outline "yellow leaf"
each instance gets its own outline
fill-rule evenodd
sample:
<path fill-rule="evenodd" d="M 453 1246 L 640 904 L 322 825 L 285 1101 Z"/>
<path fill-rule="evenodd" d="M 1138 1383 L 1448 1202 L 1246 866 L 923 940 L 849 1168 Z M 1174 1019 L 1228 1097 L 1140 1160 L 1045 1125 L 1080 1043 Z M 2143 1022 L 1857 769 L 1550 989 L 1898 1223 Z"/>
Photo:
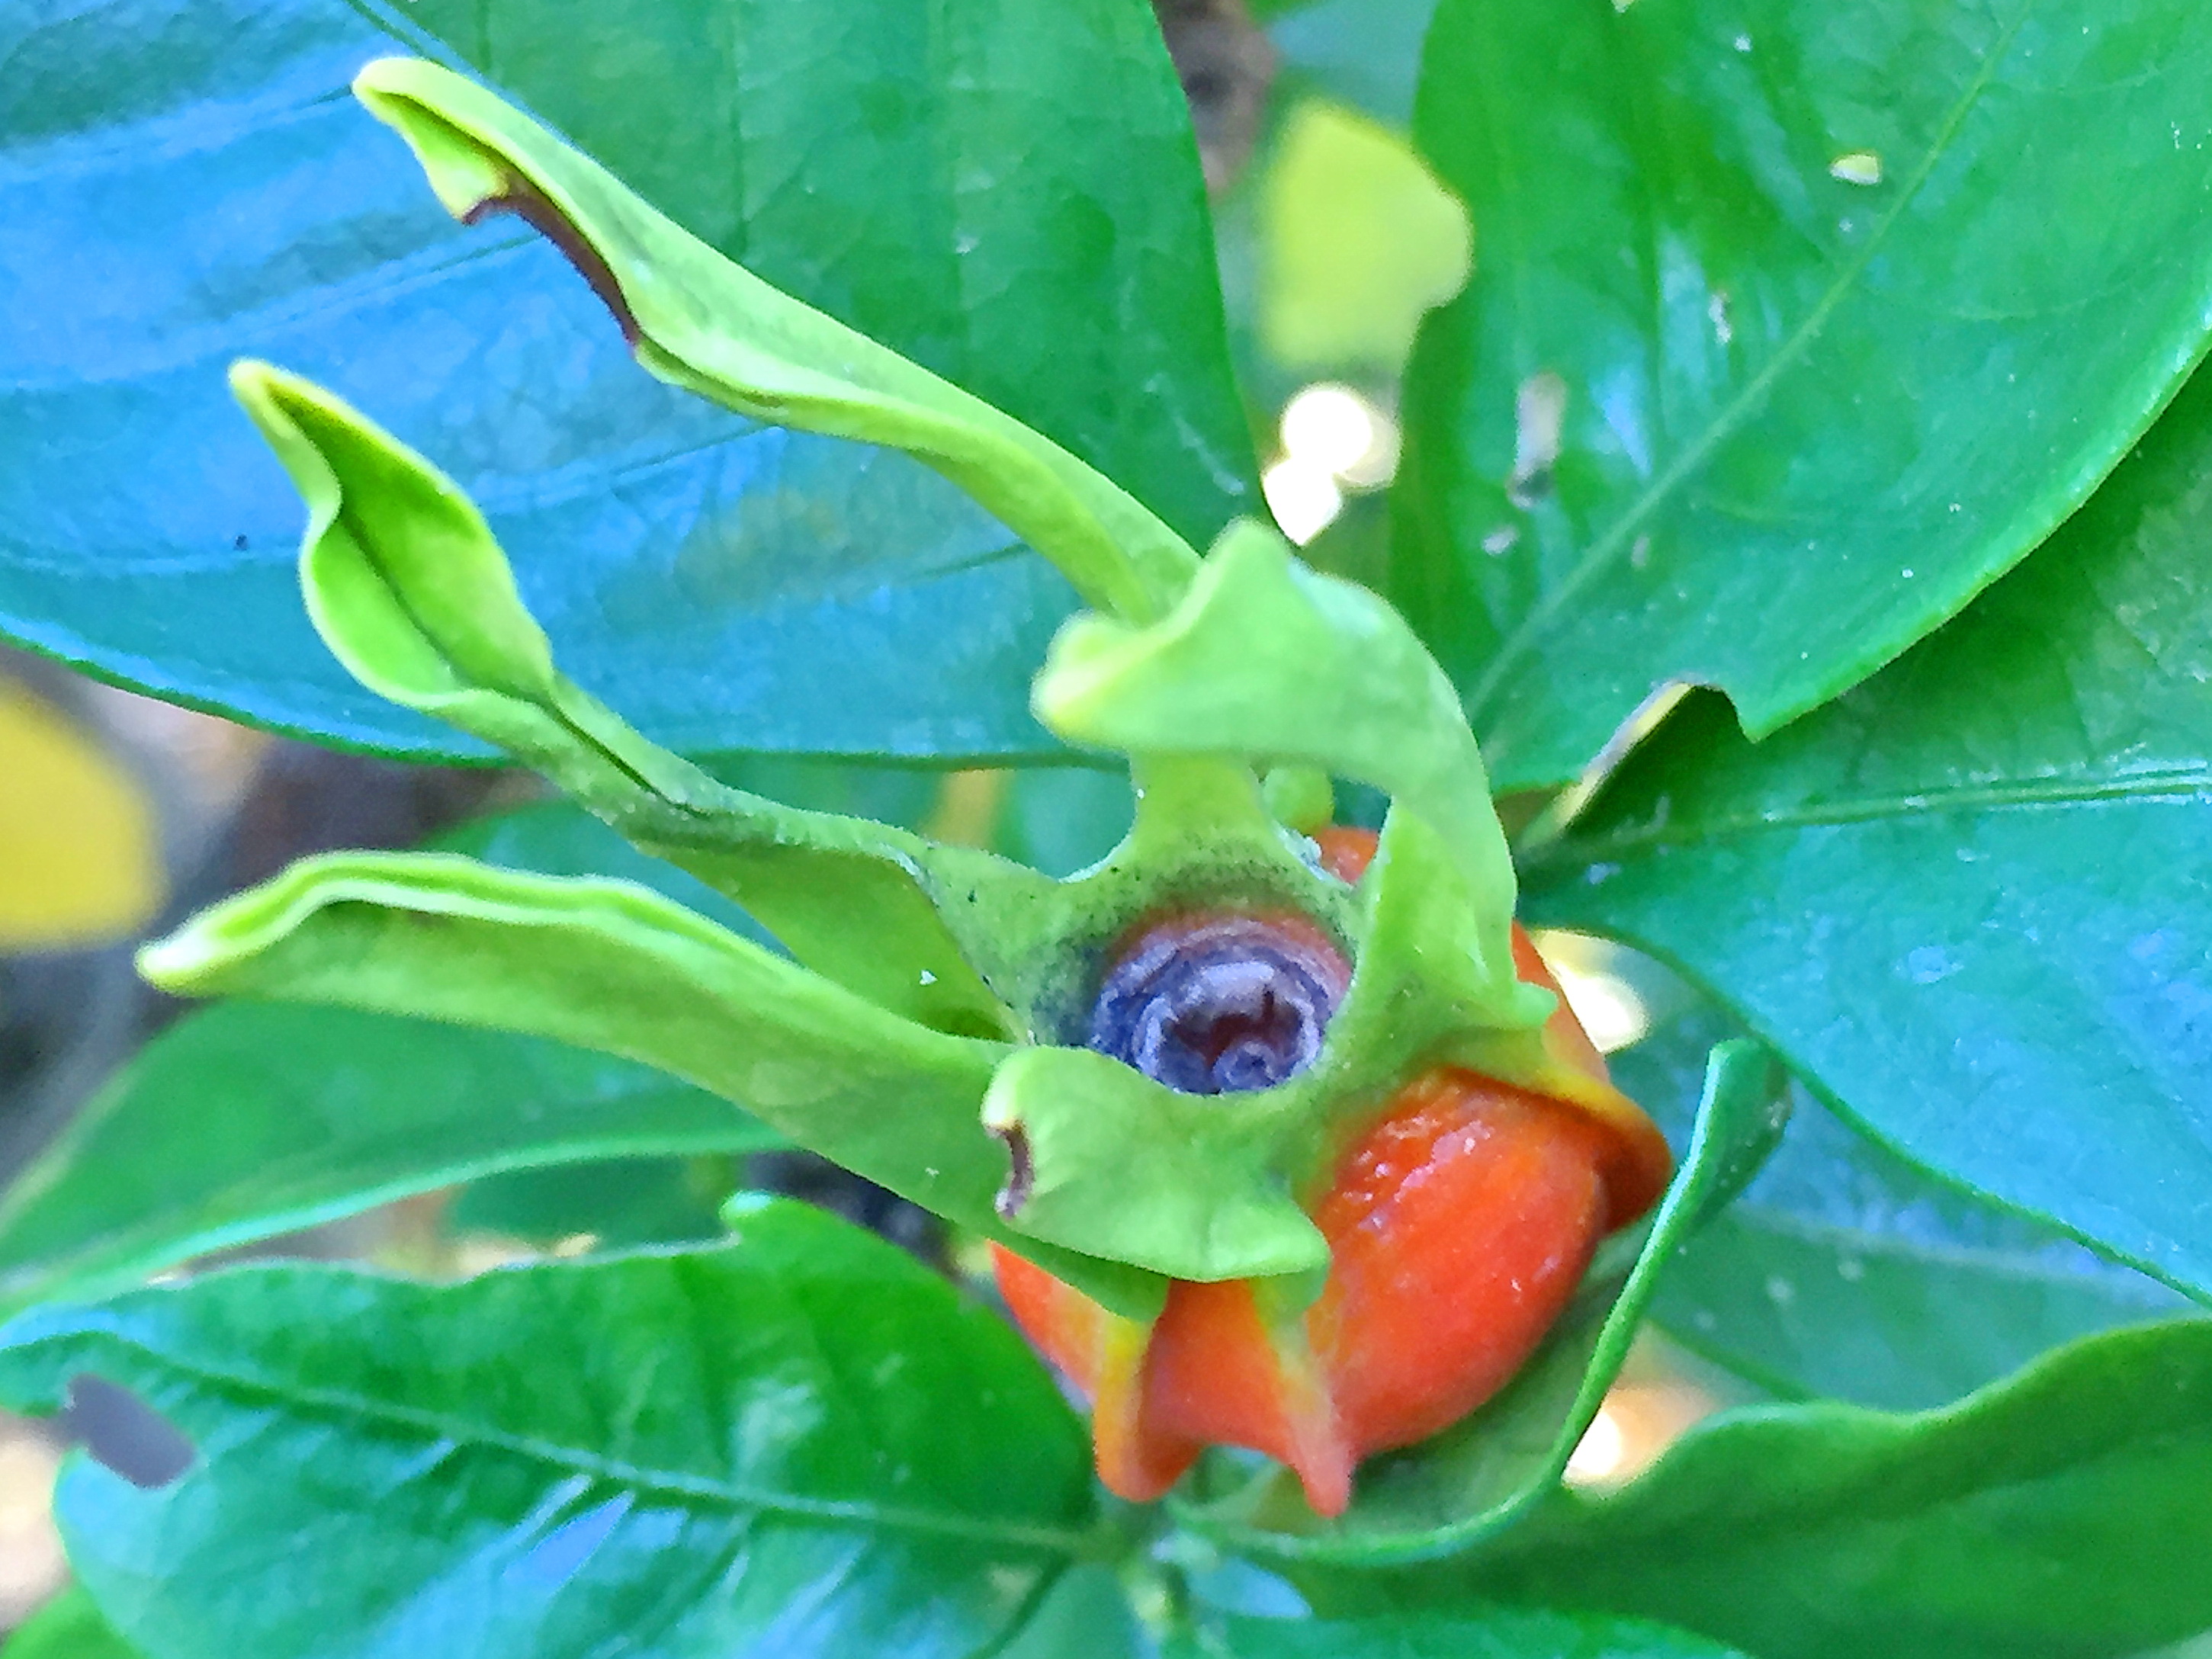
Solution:
<path fill-rule="evenodd" d="M 1401 136 L 1345 107 L 1314 98 L 1289 114 L 1264 181 L 1261 206 L 1266 256 L 1261 293 L 1261 331 L 1269 352 L 1288 368 L 1329 370 L 1359 365 L 1394 373 L 1402 365 L 1422 313 L 1456 295 L 1471 273 L 1473 236 L 1465 207 L 1437 179 Z"/>
<path fill-rule="evenodd" d="M 75 949 L 131 935 L 153 918 L 166 895 L 151 805 L 139 783 L 81 730 L 46 703 L 0 680 L 0 951 Z"/>

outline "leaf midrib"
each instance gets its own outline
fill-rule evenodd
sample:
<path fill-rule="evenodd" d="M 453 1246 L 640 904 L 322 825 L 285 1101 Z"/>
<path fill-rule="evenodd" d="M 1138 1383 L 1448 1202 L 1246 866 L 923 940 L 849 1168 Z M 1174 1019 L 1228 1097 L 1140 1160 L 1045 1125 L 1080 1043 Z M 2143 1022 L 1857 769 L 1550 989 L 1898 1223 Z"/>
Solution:
<path fill-rule="evenodd" d="M 1856 824 L 1964 811 L 2000 811 L 2122 801 L 2185 799 L 2195 794 L 2212 797 L 2212 766 L 2197 765 L 2184 769 L 2102 781 L 2021 781 L 1999 785 L 1951 787 L 1694 820 L 1681 823 L 1649 823 L 1608 835 L 1564 842 L 1530 854 L 1522 867 L 1528 871 L 1590 864 L 1624 852 L 1691 848 L 1771 832 Z"/>
<path fill-rule="evenodd" d="M 1732 436 L 1762 404 L 1774 383 L 1800 360 L 1838 307 L 1848 298 L 1906 210 L 1913 203 L 2002 64 L 2036 5 L 2028 0 L 1990 50 L 1974 78 L 1949 110 L 1925 153 L 1853 258 L 1843 266 L 1820 299 L 1762 368 L 1595 542 L 1564 581 L 1547 592 L 1507 635 L 1465 698 L 1469 720 L 1480 731 L 1510 669 L 1531 651 L 1554 617 L 1617 558 L 1646 522 L 1721 444 Z"/>
<path fill-rule="evenodd" d="M 1973 1274 L 2023 1286 L 2076 1291 L 2141 1310 L 2144 1322 L 2179 1316 L 2192 1310 L 2132 1299 L 2118 1285 L 2094 1274 L 2075 1272 L 2019 1247 L 1917 1240 L 1906 1234 L 1880 1231 L 1811 1216 L 1753 1200 L 1744 1200 L 1730 1214 L 1742 1226 L 1781 1235 L 1810 1247 L 1893 1264 Z M 2153 1294 L 2168 1287 L 2145 1277 L 2146 1290 Z"/>
<path fill-rule="evenodd" d="M 641 1466 L 542 1438 L 458 1421 L 438 1413 L 348 1391 L 290 1385 L 192 1362 L 111 1329 L 62 1334 L 58 1341 L 73 1334 L 130 1352 L 216 1395 L 228 1394 L 246 1407 L 271 1405 L 292 1416 L 323 1415 L 349 1422 L 372 1424 L 434 1442 L 495 1450 L 568 1474 L 630 1488 L 648 1496 L 817 1521 L 840 1522 L 866 1528 L 979 1540 L 1081 1557 L 1091 1541 L 1086 1534 L 1044 1526 L 1001 1523 L 868 1503 L 812 1498 Z"/>

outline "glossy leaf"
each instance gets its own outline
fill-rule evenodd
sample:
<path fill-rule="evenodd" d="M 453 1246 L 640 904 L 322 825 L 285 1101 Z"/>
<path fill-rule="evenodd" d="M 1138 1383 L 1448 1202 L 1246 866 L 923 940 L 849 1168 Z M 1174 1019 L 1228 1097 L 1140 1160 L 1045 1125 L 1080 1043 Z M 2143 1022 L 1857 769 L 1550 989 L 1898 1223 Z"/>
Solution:
<path fill-rule="evenodd" d="M 1691 1350 L 1784 1398 L 1832 1397 L 1894 1410 L 1943 1406 L 2082 1334 L 2188 1311 L 2187 1300 L 2153 1279 L 2104 1259 L 2053 1230 L 1940 1183 L 1838 1120 L 1799 1087 L 1786 1133 L 1742 1195 L 1689 1238 L 1670 1264 L 1651 1309 L 1652 1321 Z M 1727 1025 L 1693 1014 L 1610 1060 L 1616 1079 L 1632 1097 L 1664 1105 L 1679 1097 L 1686 1071 Z"/>
<path fill-rule="evenodd" d="M 1742 1659 L 1735 1650 L 1644 1621 L 1580 1613 L 1500 1608 L 1457 1614 L 1386 1614 L 1359 1620 L 1297 1620 L 1250 1618 L 1225 1620 L 1203 1628 L 1176 1653 L 1176 1659 Z"/>
<path fill-rule="evenodd" d="M 1607 1496 L 1560 1492 L 1522 1528 L 1460 1559 L 1398 1575 L 1340 1576 L 1310 1588 L 1330 1605 L 1505 1598 L 1660 1619 L 1771 1659 L 2080 1659 L 2122 1655 L 2197 1632 L 2212 1622 L 2212 1581 L 2199 1569 L 2212 1540 L 2212 1321 L 2142 1327 L 2087 1339 L 1944 1413 L 1893 1416 L 1836 1403 L 1749 1408 L 1706 1420 L 1639 1479 Z"/>
<path fill-rule="evenodd" d="M 1504 1391 L 1456 1426 L 1421 1445 L 1373 1460 L 1361 1469 L 1352 1507 L 1335 1522 L 1316 1522 L 1285 1474 L 1247 1476 L 1237 1490 L 1234 1466 L 1218 1455 L 1201 1470 L 1203 1503 L 1178 1506 L 1179 1519 L 1202 1535 L 1254 1558 L 1367 1566 L 1449 1553 L 1511 1528 L 1553 1487 L 1616 1376 L 1671 1255 L 1738 1187 L 1772 1141 L 1773 1105 L 1781 1081 L 1771 1060 L 1754 1044 L 1735 1042 L 1714 1051 L 1692 1139 L 1665 1199 L 1647 1222 L 1605 1243 L 1578 1291 L 1541 1346 Z"/>
<path fill-rule="evenodd" d="M 0 1647 L 0 1659 L 139 1659 L 136 1650 L 128 1646 L 106 1621 L 88 1595 L 81 1589 L 73 1587 L 53 1597 L 23 1622 Z"/>
<path fill-rule="evenodd" d="M 0 373 L 14 389 L 0 430 L 0 629 L 111 677 L 283 726 L 420 756 L 482 751 L 351 687 L 304 625 L 286 557 L 298 510 L 220 392 L 230 357 L 262 355 L 337 385 L 455 473 L 515 554 L 524 594 L 578 679 L 685 753 L 775 748 L 915 755 L 1027 753 L 1054 747 L 1025 713 L 1025 682 L 1071 596 L 1056 574 L 926 469 L 871 448 L 752 427 L 653 383 L 556 253 L 521 228 L 451 226 L 391 138 L 340 94 L 362 62 L 401 49 L 466 64 L 548 118 L 678 221 L 771 281 L 1026 421 L 1140 495 L 1184 537 L 1203 542 L 1254 495 L 1245 422 L 1230 380 L 1189 118 L 1146 7 L 1100 0 L 1040 11 L 976 0 L 938 9 L 887 0 L 830 9 L 677 0 L 643 14 L 560 0 L 131 3 L 86 12 L 18 12 L 0 26 L 9 94 L 0 97 L 0 298 L 16 323 L 0 348 Z"/>
<path fill-rule="evenodd" d="M 212 1659 L 248 1650 L 261 1658 L 404 1656 L 456 1642 L 473 1654 L 550 1659 L 624 1645 L 656 1653 L 773 1651 L 793 1656 L 975 1651 L 1012 1629 L 1088 1541 L 1093 1503 L 1081 1430 L 1039 1366 L 1002 1322 L 889 1245 L 799 1204 L 764 1200 L 726 1250 L 539 1266 L 436 1288 L 319 1267 L 252 1267 L 82 1310 L 29 1315 L 0 1336 L 0 1394 L 18 1409 L 52 1410 L 84 1370 L 128 1388 L 194 1441 L 198 1458 L 173 1484 L 148 1492 L 82 1460 L 64 1473 L 57 1510 L 76 1570 L 118 1629 L 151 1659 Z"/>
<path fill-rule="evenodd" d="M 1599 7 L 1577 0 L 1443 0 L 1428 40 L 1415 138 L 1473 213 L 1480 244 L 1474 283 L 1425 333 L 1409 381 L 1392 591 L 1460 681 L 1497 782 L 1506 788 L 1571 781 L 1657 685 L 1682 679 L 1724 688 L 1750 732 L 1763 736 L 1859 680 L 1944 619 L 2045 538 L 2127 451 L 2206 344 L 2212 127 L 2185 109 L 2212 63 L 2212 20 L 2194 0 L 2063 0 L 2063 3 L 1755 0 Z"/>
<path fill-rule="evenodd" d="M 2212 519 L 2212 378 L 2198 377 L 2137 453 L 2045 550 L 1937 635 L 1838 705 L 1753 747 L 1716 700 L 1687 703 L 1631 762 L 1565 842 L 1538 851 L 1524 871 L 1531 915 L 1624 938 L 1673 963 L 1716 995 L 1831 1099 L 1912 1161 L 2061 1225 L 2115 1255 L 2212 1298 L 2212 584 L 2202 551 Z"/>

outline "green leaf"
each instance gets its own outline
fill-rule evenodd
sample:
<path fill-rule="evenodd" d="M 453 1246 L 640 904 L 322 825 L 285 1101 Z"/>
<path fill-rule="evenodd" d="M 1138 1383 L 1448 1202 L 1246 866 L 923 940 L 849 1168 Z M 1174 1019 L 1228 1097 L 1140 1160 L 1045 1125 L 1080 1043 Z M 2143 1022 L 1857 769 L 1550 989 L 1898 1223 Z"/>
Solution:
<path fill-rule="evenodd" d="M 1018 1238 L 999 1223 L 993 1200 L 1008 1176 L 1006 1157 L 979 1121 L 987 1087 L 1006 1045 L 940 1034 L 896 1017 L 647 890 L 624 882 L 518 875 L 447 854 L 355 854 L 306 859 L 264 885 L 218 904 L 140 954 L 141 972 L 161 988 L 181 994 L 257 996 L 421 1017 L 558 1040 L 650 1064 L 736 1103 L 806 1147 L 959 1224 L 1007 1241 L 1114 1308 L 1156 1307 L 1164 1289 L 1151 1275 Z"/>
<path fill-rule="evenodd" d="M 23 326 L 1 340 L 0 631 L 156 693 L 320 736 L 425 757 L 483 751 L 349 685 L 303 623 L 286 556 L 298 508 L 221 393 L 221 370 L 235 356 L 270 356 L 338 386 L 454 472 L 515 554 L 523 592 L 573 674 L 686 754 L 772 748 L 917 755 L 1031 754 L 1055 748 L 1026 714 L 1026 681 L 1071 596 L 1059 576 L 942 480 L 900 455 L 750 425 L 653 383 L 554 251 L 520 227 L 468 229 L 447 222 L 392 140 L 340 94 L 363 61 L 400 49 L 465 64 L 555 124 L 674 219 L 767 278 L 1024 420 L 1136 493 L 1184 538 L 1201 543 L 1255 496 L 1246 423 L 1228 369 L 1201 185 L 1184 104 L 1148 9 L 1132 0 L 1086 0 L 1041 11 L 980 0 L 918 9 L 901 0 L 798 9 L 768 0 L 672 0 L 644 9 L 555 0 L 194 0 L 0 23 L 11 80 L 0 137 L 18 165 L 0 195 L 11 230 L 0 286 Z"/>
<path fill-rule="evenodd" d="M 137 1650 L 128 1646 L 106 1622 L 89 1596 L 80 1588 L 71 1587 L 49 1601 L 22 1623 L 0 1648 L 0 1659 L 139 1659 Z"/>
<path fill-rule="evenodd" d="M 744 1183 L 738 1160 L 727 1156 L 609 1158 L 521 1169 L 475 1177 L 444 1211 L 441 1220 L 447 1233 L 488 1233 L 544 1246 L 588 1236 L 594 1248 L 696 1243 L 720 1237 L 720 1206 Z"/>
<path fill-rule="evenodd" d="M 1129 1595 L 1114 1570 L 1103 1565 L 1077 1565 L 1061 1577 L 1012 1643 L 991 1659 L 1159 1659 L 1159 1650 L 1138 1620 Z"/>
<path fill-rule="evenodd" d="M 82 1460 L 64 1470 L 56 1508 L 76 1569 L 118 1629 L 152 1659 L 399 1657 L 456 1642 L 471 1654 L 556 1659 L 618 1647 L 648 1653 L 972 1653 L 1007 1632 L 1090 1543 L 1096 1516 L 1083 1431 L 1036 1362 L 1001 1321 L 887 1244 L 801 1205 L 764 1200 L 730 1249 L 531 1267 L 440 1288 L 291 1265 L 235 1271 L 89 1309 L 32 1314 L 0 1336 L 0 1394 L 18 1409 L 53 1410 L 73 1376 L 88 1370 L 131 1389 L 194 1441 L 198 1460 L 171 1486 L 148 1492 Z"/>
<path fill-rule="evenodd" d="M 1742 1183 L 1746 1164 L 1772 1144 L 1774 1103 L 1783 1081 L 1771 1059 L 1753 1042 L 1726 1043 L 1713 1052 L 1692 1139 L 1674 1181 L 1652 1218 L 1608 1241 L 1550 1334 L 1506 1389 L 1459 1425 L 1422 1445 L 1373 1460 L 1361 1468 L 1352 1506 L 1337 1522 L 1319 1522 L 1299 1500 L 1289 1476 L 1273 1472 L 1237 1480 L 1243 1465 L 1216 1454 L 1200 1467 L 1200 1502 L 1177 1505 L 1178 1518 L 1192 1530 L 1234 1551 L 1263 1559 L 1369 1566 L 1447 1553 L 1510 1530 L 1552 1489 L 1613 1382 L 1673 1252 Z"/>
<path fill-rule="evenodd" d="M 1947 617 L 2050 533 L 2129 448 L 2206 346 L 2212 131 L 2186 107 L 2212 61 L 2212 20 L 2194 0 L 2013 0 L 1969 9 L 1942 0 L 1683 0 L 1608 8 L 1577 0 L 1443 0 L 1427 43 L 1415 137 L 1472 211 L 1480 246 L 1474 283 L 1425 333 L 1409 381 L 1392 591 L 1460 682 L 1498 783 L 1505 789 L 1572 781 L 1657 685 L 1686 680 L 1724 689 L 1753 736 L 1764 736 L 1862 678 Z"/>
<path fill-rule="evenodd" d="M 1786 1133 L 1743 1195 L 1687 1240 L 1669 1266 L 1652 1306 L 1652 1321 L 1692 1350 L 1782 1397 L 1828 1396 L 1895 1410 L 1942 1406 L 2084 1334 L 2187 1310 L 2187 1301 L 2154 1279 L 2102 1258 L 2051 1229 L 1942 1184 L 1846 1125 L 1799 1089 Z M 1684 1071 L 1728 1025 L 1692 1013 L 1610 1060 L 1616 1081 L 1633 1097 L 1664 1103 L 1678 1097 Z"/>
<path fill-rule="evenodd" d="M 1706 988 L 1821 1092 L 1899 1152 L 2205 1297 L 2212 1296 L 2212 1146 L 2204 1133 L 2212 1082 L 2212 605 L 2203 538 L 2212 527 L 2212 377 L 2198 376 L 2137 452 L 2044 551 L 1937 635 L 1836 706 L 1752 746 L 1715 699 L 1687 702 L 1630 762 L 1564 842 L 1536 851 L 1524 868 L 1528 914 L 1636 943 Z"/>
<path fill-rule="evenodd" d="M 1360 1620 L 1322 1620 L 1236 1618 L 1208 1626 L 1176 1652 L 1176 1659 L 1741 1659 L 1735 1650 L 1650 1623 L 1582 1613 L 1499 1608 L 1451 1614 L 1384 1614 Z"/>
<path fill-rule="evenodd" d="M 733 789 L 648 741 L 556 669 L 547 639 L 522 604 L 505 556 L 476 507 L 434 467 L 326 392 L 262 364 L 240 363 L 232 368 L 233 388 L 289 471 L 311 511 L 301 553 L 301 583 L 315 629 L 351 673 L 380 695 L 445 720 L 545 774 L 631 840 L 744 902 L 802 963 L 893 1011 L 936 1028 L 1001 1036 L 1010 1020 L 946 924 L 1006 904 L 1032 899 L 1041 885 L 1029 872 L 872 822 L 798 809 Z"/>
<path fill-rule="evenodd" d="M 375 1204 L 505 1170 L 622 1156 L 745 1152 L 781 1143 L 781 1138 L 724 1100 L 638 1065 L 549 1042 L 349 1010 L 239 1003 L 198 1012 L 157 1039 L 0 1198 L 0 1310 L 108 1293 L 179 1261 L 356 1213 Z"/>
<path fill-rule="evenodd" d="M 1395 1575 L 1343 1575 L 1308 1587 L 1324 1601 L 1393 1606 L 1494 1597 L 1657 1618 L 1771 1659 L 2081 1659 L 2123 1655 L 2198 1632 L 2212 1620 L 2212 1579 L 2201 1571 L 2212 1534 L 2212 1321 L 2142 1327 L 2087 1339 L 1943 1413 L 1893 1416 L 1839 1404 L 1751 1407 L 1706 1420 L 1637 1481 L 1605 1496 L 1560 1492 L 1522 1528 L 1460 1559 Z"/>

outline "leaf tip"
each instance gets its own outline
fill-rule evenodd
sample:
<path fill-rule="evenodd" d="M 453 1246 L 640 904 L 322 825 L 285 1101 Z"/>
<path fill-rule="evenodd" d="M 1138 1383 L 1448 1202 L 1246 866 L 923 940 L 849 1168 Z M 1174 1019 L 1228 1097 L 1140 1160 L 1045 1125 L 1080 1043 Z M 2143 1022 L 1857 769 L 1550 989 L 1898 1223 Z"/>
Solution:
<path fill-rule="evenodd" d="M 190 995 L 215 957 L 196 919 L 170 935 L 140 946 L 134 958 L 139 976 L 156 988 L 175 995 Z"/>
<path fill-rule="evenodd" d="M 264 361 L 242 357 L 231 363 L 226 378 L 234 397 L 272 446 L 283 453 L 287 441 L 301 435 L 291 410 L 301 402 L 313 402 L 310 384 Z"/>
<path fill-rule="evenodd" d="M 354 96 L 370 113 L 407 137 L 407 125 L 419 111 L 431 114 L 459 88 L 464 97 L 475 88 L 468 78 L 429 60 L 417 57 L 393 54 L 371 59 L 356 72 L 349 85 Z"/>

